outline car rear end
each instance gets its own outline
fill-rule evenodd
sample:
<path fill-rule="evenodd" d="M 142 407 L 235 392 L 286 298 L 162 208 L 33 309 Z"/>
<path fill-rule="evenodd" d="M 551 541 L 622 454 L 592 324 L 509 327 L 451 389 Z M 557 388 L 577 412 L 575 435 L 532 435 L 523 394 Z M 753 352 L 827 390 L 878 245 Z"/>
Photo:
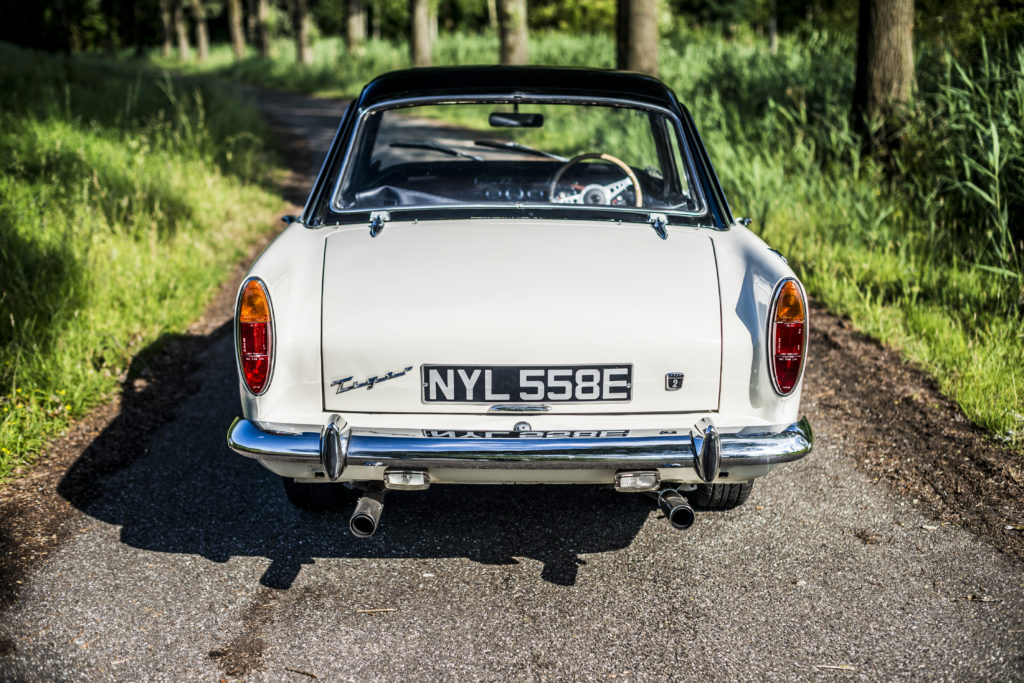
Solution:
<path fill-rule="evenodd" d="M 686 500 L 743 502 L 754 479 L 809 452 L 813 435 L 798 411 L 807 336 L 806 297 L 786 261 L 733 219 L 693 123 L 668 89 L 654 79 L 609 71 L 522 69 L 422 69 L 387 75 L 370 84 L 348 111 L 304 212 L 258 259 L 239 293 L 236 340 L 243 414 L 229 429 L 229 446 L 283 476 L 293 501 L 346 484 L 363 492 L 352 529 L 373 532 L 386 489 L 424 489 L 434 484 L 603 484 L 656 496 L 671 521 L 682 529 L 693 520 Z M 429 118 L 459 107 L 458 127 Z"/>

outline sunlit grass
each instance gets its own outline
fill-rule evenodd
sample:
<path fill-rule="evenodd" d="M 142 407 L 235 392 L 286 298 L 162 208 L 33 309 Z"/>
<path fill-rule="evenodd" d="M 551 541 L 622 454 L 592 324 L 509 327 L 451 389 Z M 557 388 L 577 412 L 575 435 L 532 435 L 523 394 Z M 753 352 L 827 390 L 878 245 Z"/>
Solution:
<path fill-rule="evenodd" d="M 263 146 L 264 130 L 256 115 L 222 87 L 187 86 L 154 72 L 75 59 L 69 61 L 0 44 L 0 319 L 0 482 L 31 461 L 44 443 L 115 391 L 135 355 L 164 334 L 183 331 L 202 311 L 231 268 L 268 226 L 268 219 L 281 200 L 261 188 L 275 167 Z"/>
<path fill-rule="evenodd" d="M 816 298 L 866 333 L 897 348 L 936 378 L 942 390 L 957 401 L 969 418 L 1019 450 L 1024 448 L 1024 278 L 1021 274 L 1024 226 L 1024 47 L 996 42 L 973 58 L 925 45 L 917 45 L 919 98 L 906 113 L 908 125 L 902 144 L 880 163 L 864 157 L 848 117 L 854 74 L 853 35 L 806 33 L 784 37 L 777 55 L 770 55 L 765 39 L 741 31 L 732 41 L 710 32 L 681 28 L 660 44 L 660 74 L 693 112 L 736 214 L 754 217 L 753 229 L 784 252 Z M 206 65 L 187 67 L 269 87 L 327 95 L 354 96 L 373 75 L 410 65 L 405 44 L 372 41 L 363 55 L 349 56 L 338 38 L 316 43 L 316 64 L 309 69 L 296 63 L 291 43 L 276 42 L 274 59 L 234 61 L 224 45 Z M 529 46 L 532 64 L 612 67 L 615 59 L 612 36 L 532 34 Z M 434 48 L 435 64 L 489 64 L 497 61 L 497 41 L 493 35 L 442 36 Z"/>

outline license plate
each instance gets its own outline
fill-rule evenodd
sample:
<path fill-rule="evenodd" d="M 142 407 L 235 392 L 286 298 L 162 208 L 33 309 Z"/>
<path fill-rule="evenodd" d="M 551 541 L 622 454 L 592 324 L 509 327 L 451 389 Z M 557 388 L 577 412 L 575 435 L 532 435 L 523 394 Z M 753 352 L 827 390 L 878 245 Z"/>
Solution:
<path fill-rule="evenodd" d="M 421 368 L 423 400 L 427 402 L 491 403 L 512 402 L 570 402 L 631 401 L 632 377 L 632 364 L 599 364 L 574 366 L 471 366 L 425 365 Z"/>

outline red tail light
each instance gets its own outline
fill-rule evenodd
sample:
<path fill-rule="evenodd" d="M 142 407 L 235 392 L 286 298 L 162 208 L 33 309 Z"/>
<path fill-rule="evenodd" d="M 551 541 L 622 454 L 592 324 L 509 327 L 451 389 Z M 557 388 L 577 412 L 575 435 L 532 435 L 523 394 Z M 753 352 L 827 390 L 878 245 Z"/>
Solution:
<path fill-rule="evenodd" d="M 769 361 L 773 386 L 777 393 L 784 395 L 790 394 L 800 380 L 806 349 L 807 330 L 806 325 L 806 309 L 802 290 L 794 279 L 786 279 L 777 289 L 772 305 L 769 323 L 770 338 Z"/>
<path fill-rule="evenodd" d="M 249 280 L 242 289 L 237 308 L 237 336 L 236 345 L 241 373 L 249 390 L 254 394 L 261 394 L 268 386 L 272 364 L 273 324 L 270 302 L 263 284 L 260 280 L 255 278 Z"/>

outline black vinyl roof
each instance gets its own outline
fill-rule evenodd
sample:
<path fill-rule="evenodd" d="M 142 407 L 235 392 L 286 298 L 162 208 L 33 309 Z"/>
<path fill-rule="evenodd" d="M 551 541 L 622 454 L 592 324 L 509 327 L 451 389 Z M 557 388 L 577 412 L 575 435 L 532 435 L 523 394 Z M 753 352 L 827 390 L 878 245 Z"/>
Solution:
<path fill-rule="evenodd" d="M 671 110 L 678 110 L 678 102 L 671 90 L 656 78 L 638 73 L 598 69 L 526 66 L 461 66 L 457 67 L 432 67 L 408 69 L 383 74 L 372 81 L 365 87 L 357 102 L 360 109 L 385 101 L 410 97 L 492 95 L 557 95 L 618 98 L 662 106 Z"/>

